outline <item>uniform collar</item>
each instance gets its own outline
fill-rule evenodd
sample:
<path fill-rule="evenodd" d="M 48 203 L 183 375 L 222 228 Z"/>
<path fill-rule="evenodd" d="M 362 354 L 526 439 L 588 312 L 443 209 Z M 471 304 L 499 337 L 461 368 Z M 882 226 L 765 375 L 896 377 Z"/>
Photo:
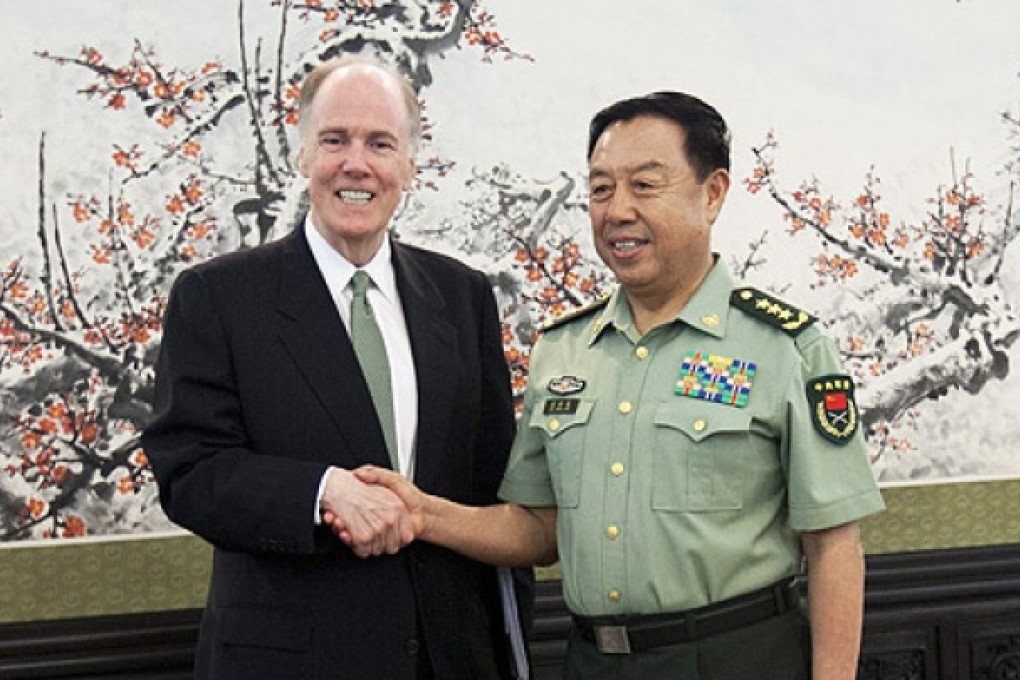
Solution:
<path fill-rule="evenodd" d="M 591 336 L 589 342 L 589 346 L 595 343 L 605 329 L 612 327 L 625 334 L 635 332 L 633 318 L 622 287 L 618 286 L 611 295 L 608 301 L 599 314 L 595 318 L 591 325 Z"/>
<path fill-rule="evenodd" d="M 727 267 L 717 255 L 716 262 L 704 280 L 678 316 L 679 320 L 696 329 L 718 338 L 724 338 L 730 306 L 730 298 L 735 286 L 735 282 Z"/>
<path fill-rule="evenodd" d="M 693 328 L 718 338 L 724 338 L 730 306 L 730 296 L 735 287 L 735 281 L 726 266 L 717 255 L 715 263 L 692 297 L 677 316 L 677 320 Z M 632 314 L 622 287 L 617 287 L 600 314 L 596 315 L 591 327 L 589 346 L 595 343 L 606 328 L 613 327 L 626 335 L 636 333 Z"/>

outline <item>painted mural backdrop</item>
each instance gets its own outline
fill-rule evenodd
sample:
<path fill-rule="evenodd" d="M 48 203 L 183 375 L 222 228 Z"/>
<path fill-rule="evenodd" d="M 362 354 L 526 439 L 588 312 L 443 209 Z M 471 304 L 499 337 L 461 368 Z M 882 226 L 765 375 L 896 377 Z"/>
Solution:
<path fill-rule="evenodd" d="M 394 58 L 421 89 L 426 139 L 414 188 L 395 220 L 396 237 L 458 256 L 489 274 L 503 312 L 505 349 L 518 399 L 526 387 L 529 349 L 543 321 L 611 290 L 612 278 L 596 259 L 587 234 L 584 143 L 589 115 L 616 98 L 667 88 L 687 90 L 717 105 L 734 129 L 734 187 L 716 233 L 718 249 L 741 277 L 821 315 L 855 377 L 875 473 L 886 484 L 1020 475 L 1015 408 L 1018 319 L 1017 235 L 1020 230 L 1020 48 L 1008 28 L 1020 25 L 1016 3 L 939 0 L 836 2 L 717 3 L 505 0 L 257 0 L 157 3 L 119 1 L 29 3 L 17 0 L 0 5 L 0 399 L 0 542 L 169 531 L 138 434 L 151 415 L 153 372 L 169 285 L 182 269 L 219 253 L 255 246 L 286 234 L 303 210 L 304 186 L 294 167 L 298 84 L 310 67 L 344 51 L 376 51 Z"/>

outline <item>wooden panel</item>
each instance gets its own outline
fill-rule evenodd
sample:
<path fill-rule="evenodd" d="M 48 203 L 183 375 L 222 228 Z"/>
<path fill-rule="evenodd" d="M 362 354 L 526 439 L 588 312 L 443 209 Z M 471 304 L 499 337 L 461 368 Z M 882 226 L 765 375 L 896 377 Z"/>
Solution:
<path fill-rule="evenodd" d="M 906 628 L 867 636 L 862 644 L 862 651 L 858 677 L 862 680 L 922 680 L 938 677 L 938 644 L 937 635 L 934 630 L 922 628 Z"/>
<path fill-rule="evenodd" d="M 1020 545 L 999 546 L 870 556 L 868 560 L 865 625 L 859 678 L 866 680 L 998 680 L 1020 677 Z M 106 678 L 158 680 L 189 677 L 201 610 L 189 609 L 152 613 L 0 624 L 0 678 Z M 538 582 L 531 645 L 535 680 L 553 680 L 560 677 L 570 621 L 557 579 Z"/>
<path fill-rule="evenodd" d="M 30 623 L 8 624 L 0 627 L 0 678 L 88 678 L 113 677 L 123 680 L 132 678 L 165 679 L 190 677 L 200 614 L 199 609 L 136 615 L 128 615 Z"/>
<path fill-rule="evenodd" d="M 995 680 L 1020 676 L 1004 673 L 1011 662 L 1016 668 L 1018 648 L 1010 647 L 1009 640 L 1020 640 L 1020 547 L 1015 545 L 873 556 L 868 559 L 865 626 L 859 677 L 869 680 Z"/>

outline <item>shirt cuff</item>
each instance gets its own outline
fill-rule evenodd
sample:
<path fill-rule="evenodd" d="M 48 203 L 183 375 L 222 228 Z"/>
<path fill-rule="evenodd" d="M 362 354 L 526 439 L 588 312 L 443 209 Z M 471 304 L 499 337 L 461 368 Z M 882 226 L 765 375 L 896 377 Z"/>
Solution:
<path fill-rule="evenodd" d="M 330 473 L 335 468 L 331 465 L 323 474 L 320 480 L 318 487 L 313 510 L 314 514 L 313 522 L 317 526 L 322 524 L 321 509 L 321 502 L 324 494 L 326 481 Z"/>
<path fill-rule="evenodd" d="M 557 502 L 555 494 L 551 487 L 545 486 L 534 486 L 520 483 L 504 478 L 498 492 L 498 497 L 504 501 L 527 507 L 557 507 Z"/>
<path fill-rule="evenodd" d="M 885 509 L 885 505 L 880 490 L 876 488 L 854 497 L 823 506 L 810 508 L 800 507 L 790 507 L 790 525 L 796 532 L 814 531 L 826 529 L 862 519 Z"/>

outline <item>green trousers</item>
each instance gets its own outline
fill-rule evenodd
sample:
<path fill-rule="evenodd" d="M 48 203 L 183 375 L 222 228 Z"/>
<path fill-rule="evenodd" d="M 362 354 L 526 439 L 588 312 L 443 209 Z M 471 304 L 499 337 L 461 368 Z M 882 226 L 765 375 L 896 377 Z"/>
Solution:
<path fill-rule="evenodd" d="M 810 638 L 809 627 L 801 608 L 795 608 L 786 613 L 755 624 L 693 642 L 661 647 L 632 654 L 604 654 L 599 652 L 594 644 L 583 639 L 575 630 L 571 632 L 565 662 L 565 679 L 570 680 L 810 680 Z"/>

